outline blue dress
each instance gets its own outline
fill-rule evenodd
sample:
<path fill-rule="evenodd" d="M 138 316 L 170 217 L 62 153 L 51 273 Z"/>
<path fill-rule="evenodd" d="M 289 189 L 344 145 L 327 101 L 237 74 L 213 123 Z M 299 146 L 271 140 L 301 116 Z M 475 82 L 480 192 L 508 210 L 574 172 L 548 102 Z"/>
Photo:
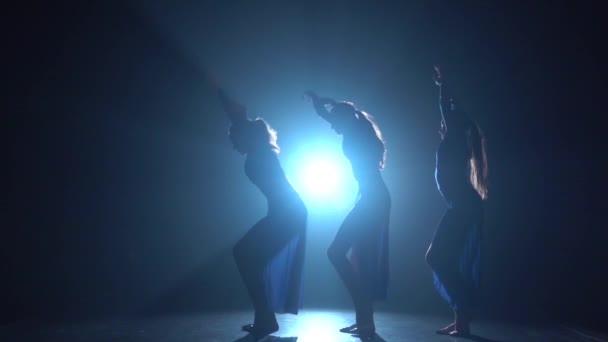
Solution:
<path fill-rule="evenodd" d="M 469 161 L 471 152 L 467 142 L 466 131 L 470 126 L 470 122 L 465 114 L 450 108 L 442 112 L 446 121 L 447 131 L 437 150 L 435 175 L 437 187 L 445 201 L 447 205 L 447 209 L 436 231 L 432 242 L 433 260 L 429 262 L 433 272 L 435 286 L 440 294 L 452 307 L 455 311 L 473 309 L 477 304 L 480 282 L 480 266 L 483 219 L 482 199 L 473 187 L 469 179 Z"/>
<path fill-rule="evenodd" d="M 307 210 L 302 200 L 287 179 L 275 152 L 269 149 L 248 154 L 245 166 L 245 172 L 251 182 L 257 186 L 267 199 L 268 205 L 268 214 L 263 220 L 269 224 L 267 236 L 268 241 L 272 240 L 275 235 L 280 235 L 286 232 L 289 236 L 288 242 L 273 256 L 264 269 L 264 281 L 267 299 L 274 313 L 288 313 L 297 314 L 302 304 L 302 279 L 305 249 L 305 238 Z M 260 248 L 264 248 L 264 241 L 260 241 Z"/>
<path fill-rule="evenodd" d="M 391 201 L 388 189 L 384 182 L 379 168 L 378 151 L 384 149 L 382 142 L 376 137 L 375 132 L 369 131 L 372 127 L 361 123 L 360 134 L 344 134 L 343 149 L 345 157 L 350 161 L 354 177 L 358 184 L 359 190 L 357 201 L 345 221 L 356 222 L 356 239 L 351 247 L 350 262 L 361 278 L 370 282 L 371 300 L 386 300 L 389 277 L 389 228 Z"/>

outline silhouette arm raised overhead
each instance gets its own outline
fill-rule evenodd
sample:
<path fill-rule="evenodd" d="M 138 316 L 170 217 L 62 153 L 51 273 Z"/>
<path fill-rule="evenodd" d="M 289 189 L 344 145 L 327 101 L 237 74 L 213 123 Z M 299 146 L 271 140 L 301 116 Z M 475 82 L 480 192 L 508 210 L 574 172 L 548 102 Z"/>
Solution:
<path fill-rule="evenodd" d="M 227 92 L 222 88 L 218 84 L 216 80 L 209 72 L 205 72 L 206 76 L 207 83 L 216 91 L 221 103 L 223 108 L 229 119 L 233 124 L 247 119 L 247 111 L 246 107 L 232 98 L 228 96 Z"/>
<path fill-rule="evenodd" d="M 217 90 L 220 101 L 228 117 L 232 123 L 237 123 L 235 122 L 243 121 L 247 119 L 247 111 L 245 106 L 231 98 L 227 94 L 223 89 L 218 88 Z"/>
<path fill-rule="evenodd" d="M 333 106 L 336 103 L 334 99 L 328 98 L 319 97 L 315 92 L 311 91 L 306 91 L 305 94 L 312 102 L 313 105 L 317 114 L 330 123 L 333 123 L 333 117 L 327 109 L 327 105 Z"/>
<path fill-rule="evenodd" d="M 450 124 L 459 113 L 456 109 L 455 101 L 451 95 L 449 87 L 446 84 L 445 80 L 442 76 L 439 66 L 434 66 L 435 73 L 433 78 L 435 82 L 439 87 L 439 107 L 442 117 L 443 127 L 446 131 L 449 130 Z"/>

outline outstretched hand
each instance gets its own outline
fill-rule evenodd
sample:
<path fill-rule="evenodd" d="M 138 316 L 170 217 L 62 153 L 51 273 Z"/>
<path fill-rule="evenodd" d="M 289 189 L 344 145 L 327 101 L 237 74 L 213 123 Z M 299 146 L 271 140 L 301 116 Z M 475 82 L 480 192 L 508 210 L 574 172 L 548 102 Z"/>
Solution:
<path fill-rule="evenodd" d="M 231 121 L 234 122 L 240 121 L 246 118 L 246 107 L 232 98 L 220 87 L 218 82 L 214 75 L 207 70 L 204 71 L 205 77 L 205 82 L 215 91 L 217 91 L 220 101 L 226 113 Z"/>
<path fill-rule="evenodd" d="M 314 103 L 312 104 L 316 106 L 335 105 L 336 101 L 333 99 L 326 97 L 320 97 L 313 91 L 309 90 L 305 92 L 304 93 L 304 99 L 308 101 Z"/>
<path fill-rule="evenodd" d="M 443 82 L 443 80 L 441 72 L 439 65 L 434 65 L 434 70 L 433 79 L 436 84 L 436 85 L 441 86 Z"/>
<path fill-rule="evenodd" d="M 317 95 L 314 91 L 309 90 L 304 92 L 304 99 L 312 103 L 314 108 L 318 115 L 322 117 L 326 118 L 329 113 L 326 105 L 331 105 L 332 107 L 335 103 L 334 99 L 326 98 L 322 98 Z"/>
<path fill-rule="evenodd" d="M 222 89 L 218 89 L 219 93 L 220 100 L 226 112 L 232 121 L 238 120 L 243 118 L 246 114 L 246 107 L 240 103 L 233 99 L 228 96 Z"/>
<path fill-rule="evenodd" d="M 311 90 L 307 90 L 309 91 L 305 91 L 303 95 L 304 100 L 309 101 L 307 102 L 312 102 L 314 103 L 318 101 L 319 99 L 318 95 L 313 91 Z"/>

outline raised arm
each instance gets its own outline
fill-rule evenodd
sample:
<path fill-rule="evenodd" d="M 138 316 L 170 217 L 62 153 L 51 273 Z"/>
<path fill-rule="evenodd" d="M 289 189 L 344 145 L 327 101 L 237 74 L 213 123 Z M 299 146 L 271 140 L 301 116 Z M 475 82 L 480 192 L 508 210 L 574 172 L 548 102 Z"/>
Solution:
<path fill-rule="evenodd" d="M 229 97 L 226 92 L 222 89 L 218 89 L 218 95 L 224 109 L 230 120 L 233 124 L 239 121 L 247 120 L 247 112 L 246 107 Z"/>
<path fill-rule="evenodd" d="M 323 118 L 327 121 L 331 123 L 333 122 L 333 118 L 327 109 L 325 105 L 331 105 L 336 104 L 334 100 L 330 98 L 323 98 L 318 96 L 315 92 L 311 91 L 305 91 L 305 95 L 309 98 L 313 105 L 317 114 Z"/>
<path fill-rule="evenodd" d="M 207 83 L 210 85 L 217 94 L 224 109 L 229 119 L 233 124 L 237 122 L 242 121 L 247 119 L 247 112 L 246 107 L 233 99 L 229 97 L 225 90 L 220 87 L 219 86 L 215 78 L 208 72 L 206 72 Z"/>
<path fill-rule="evenodd" d="M 456 111 L 455 102 L 451 95 L 449 87 L 446 83 L 440 69 L 437 65 L 433 68 L 435 69 L 435 73 L 433 78 L 435 82 L 439 87 L 439 105 L 440 111 L 442 115 L 442 119 L 444 127 L 443 128 L 446 132 L 449 128 L 450 124 L 453 120 L 456 115 L 459 115 L 458 111 Z"/>

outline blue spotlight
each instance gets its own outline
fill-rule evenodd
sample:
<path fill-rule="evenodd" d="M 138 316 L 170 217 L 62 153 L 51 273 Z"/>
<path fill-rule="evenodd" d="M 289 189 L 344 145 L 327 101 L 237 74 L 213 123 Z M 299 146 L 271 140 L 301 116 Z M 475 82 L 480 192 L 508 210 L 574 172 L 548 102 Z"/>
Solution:
<path fill-rule="evenodd" d="M 357 185 L 353 179 L 350 164 L 342 154 L 341 147 L 330 144 L 326 146 L 319 146 L 301 151 L 288 161 L 286 171 L 291 182 L 306 203 L 309 209 L 343 209 L 351 207 L 354 203 L 357 190 Z"/>
<path fill-rule="evenodd" d="M 341 180 L 340 173 L 341 171 L 336 163 L 326 157 L 323 159 L 310 160 L 303 166 L 302 175 L 302 184 L 306 189 L 307 193 L 315 196 L 326 197 L 336 192 L 339 187 L 337 183 Z"/>

